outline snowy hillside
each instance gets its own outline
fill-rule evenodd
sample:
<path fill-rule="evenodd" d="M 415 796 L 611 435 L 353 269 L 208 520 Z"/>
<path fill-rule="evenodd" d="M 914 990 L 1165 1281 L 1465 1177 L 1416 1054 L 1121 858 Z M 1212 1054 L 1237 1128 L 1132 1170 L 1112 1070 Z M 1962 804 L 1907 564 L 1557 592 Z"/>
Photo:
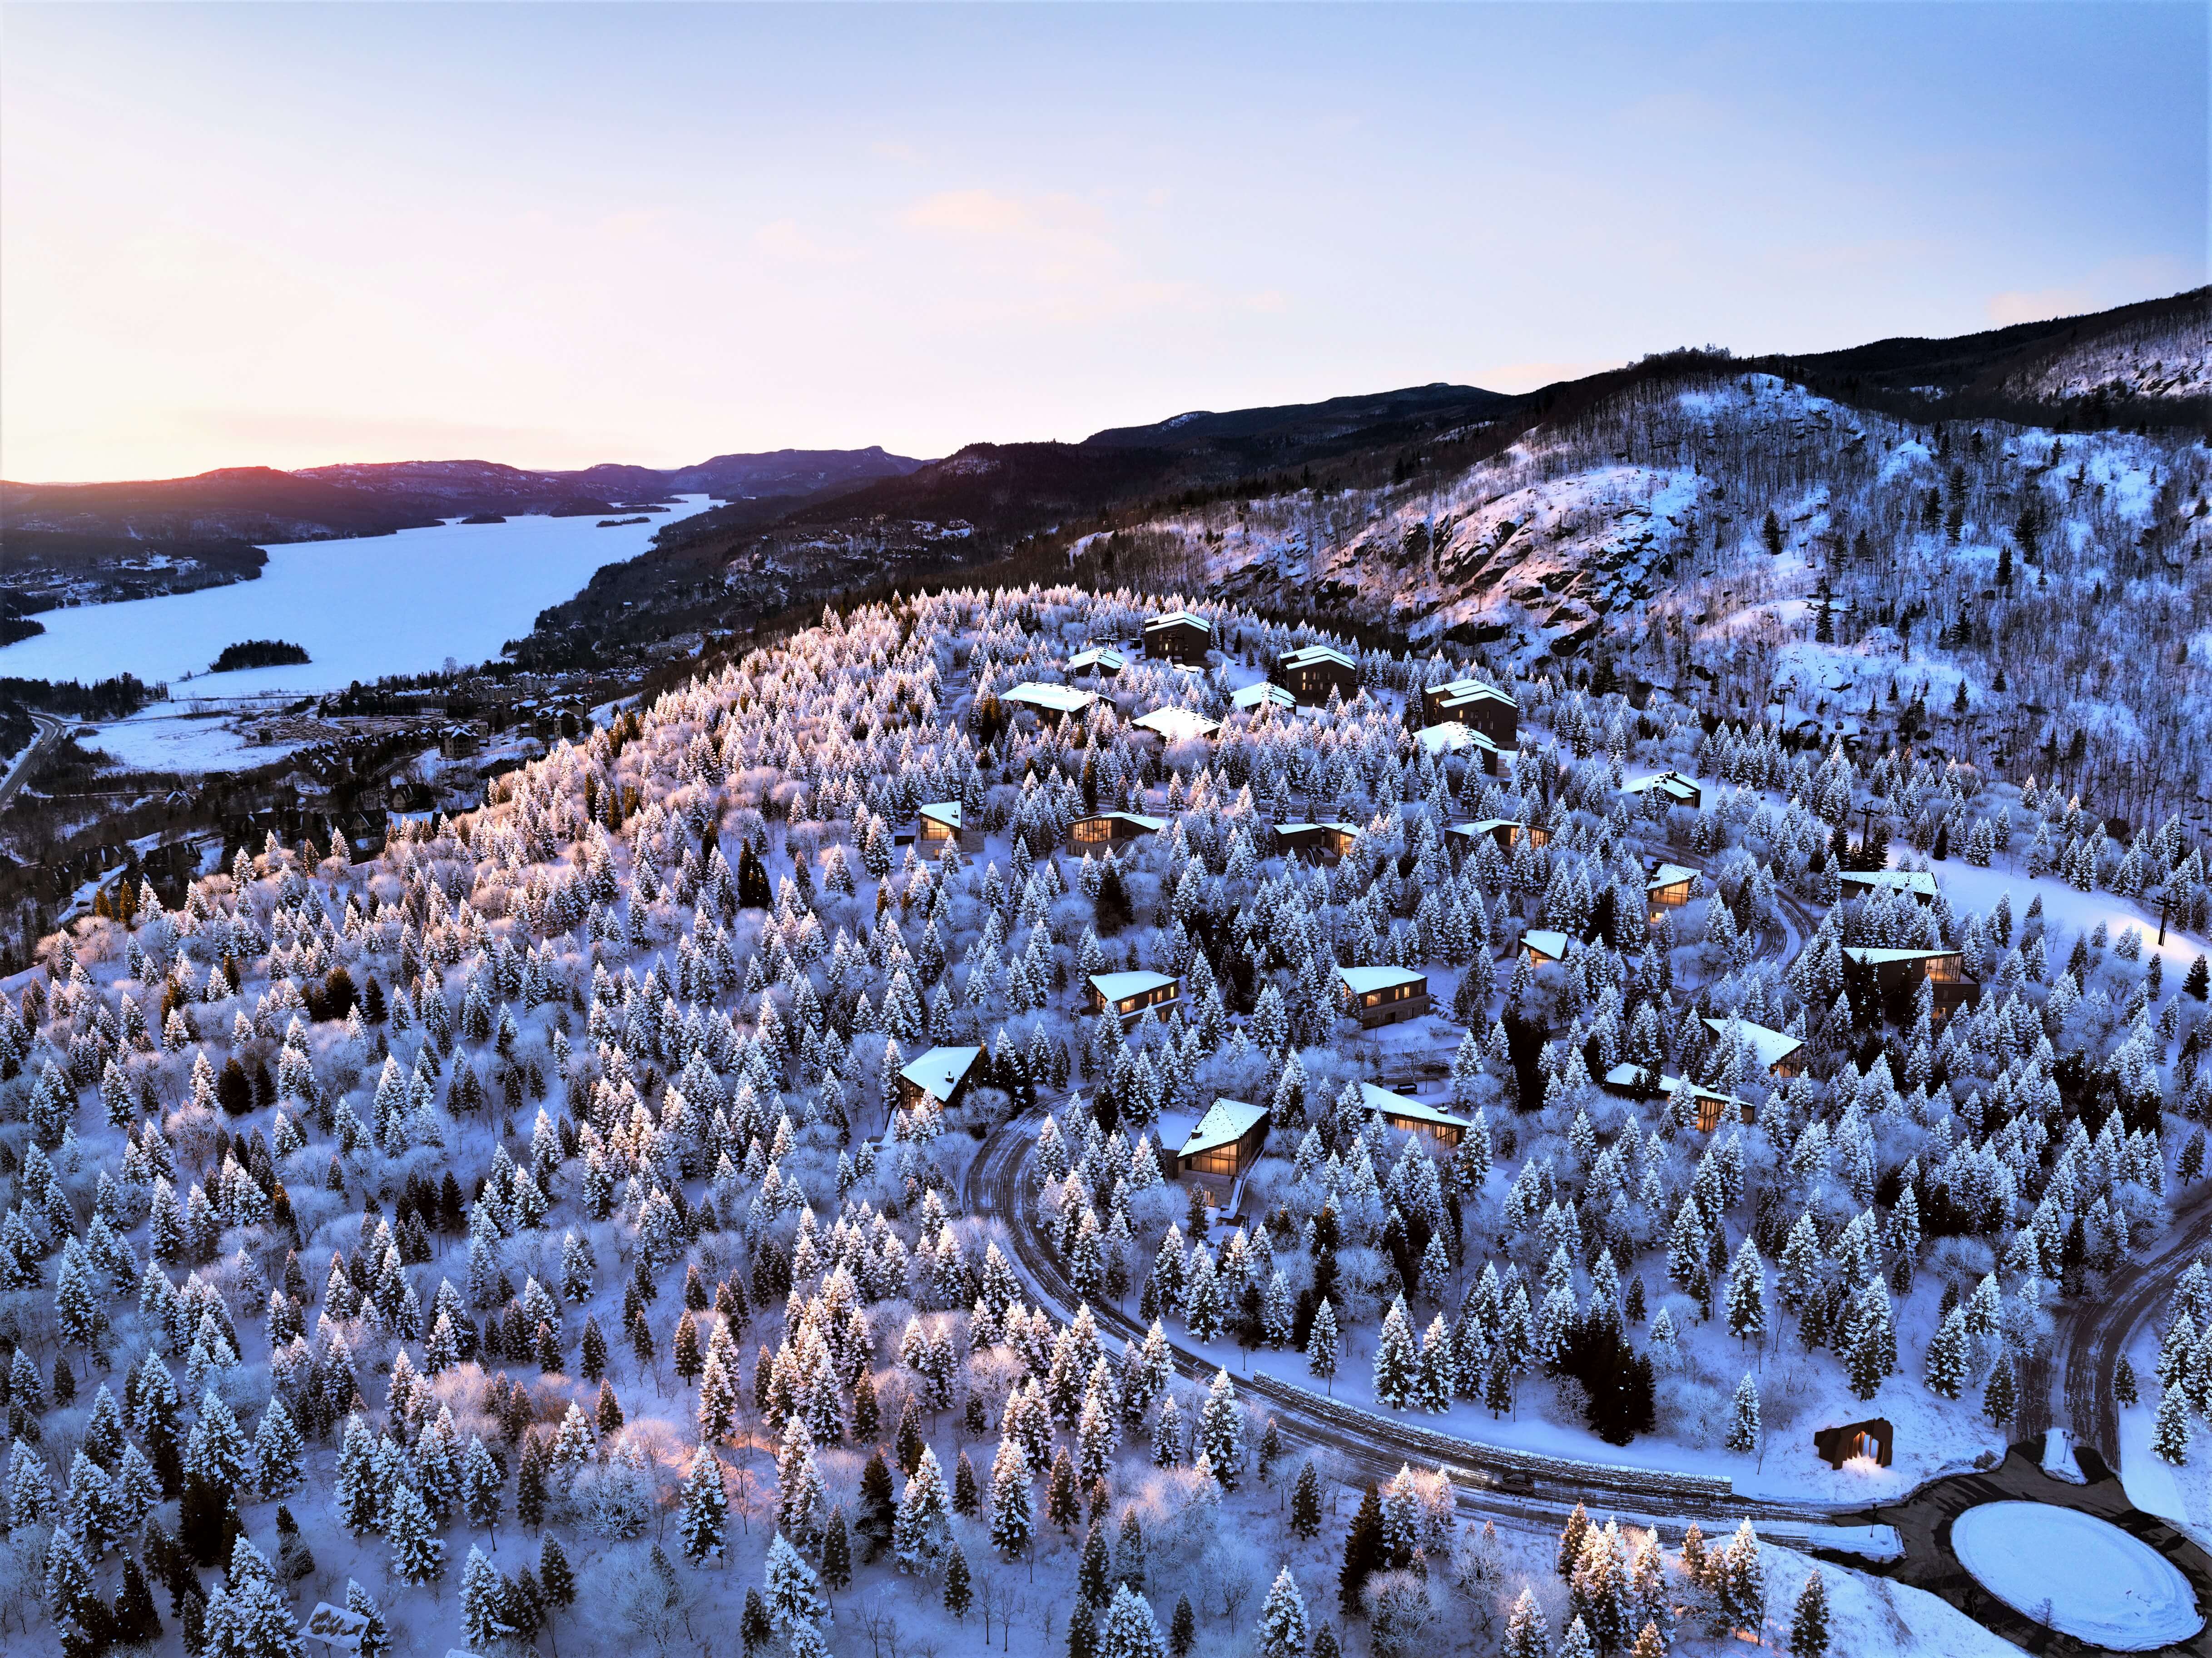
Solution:
<path fill-rule="evenodd" d="M 2212 396 L 2212 310 L 2201 309 L 2112 330 L 2081 345 L 2059 349 L 2036 372 L 2006 378 L 2004 390 L 2039 400 L 2063 402 L 2087 401 L 2101 393 L 2115 402 L 2136 399 L 2175 399 Z"/>

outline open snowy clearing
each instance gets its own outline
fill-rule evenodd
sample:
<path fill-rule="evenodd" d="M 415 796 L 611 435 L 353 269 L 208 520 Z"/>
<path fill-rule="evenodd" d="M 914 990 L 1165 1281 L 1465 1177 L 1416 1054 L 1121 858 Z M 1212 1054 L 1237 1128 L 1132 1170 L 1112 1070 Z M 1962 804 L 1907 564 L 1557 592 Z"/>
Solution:
<path fill-rule="evenodd" d="M 174 704 L 157 704 L 128 719 L 99 726 L 95 736 L 82 738 L 82 746 L 97 750 L 131 769 L 189 774 L 218 769 L 264 765 L 289 755 L 304 744 L 281 742 L 251 744 L 232 720 L 186 711 Z"/>
<path fill-rule="evenodd" d="M 43 613 L 46 632 L 0 650 L 0 674 L 88 682 L 130 671 L 151 683 L 197 675 L 194 689 L 229 695 L 268 690 L 327 690 L 390 675 L 434 671 L 448 659 L 472 663 L 495 658 L 507 640 L 527 633 L 539 610 L 572 597 L 600 567 L 638 556 L 660 525 L 707 508 L 708 498 L 695 495 L 648 523 L 602 530 L 593 518 L 517 517 L 501 525 L 447 524 L 380 537 L 270 545 L 268 566 L 258 580 L 194 592 Z M 208 675 L 205 670 L 228 644 L 252 639 L 280 639 L 302 646 L 310 664 Z"/>
<path fill-rule="evenodd" d="M 2148 1650 L 2192 1637 L 2204 1623 L 2185 1576 L 2149 1547 L 2109 1522 L 2080 1512 L 2023 1501 L 1982 1504 L 1962 1514 L 1952 1525 L 1952 1546 L 1962 1565 L 1986 1588 L 2006 1604 L 2061 1632 L 2117 1651 Z"/>

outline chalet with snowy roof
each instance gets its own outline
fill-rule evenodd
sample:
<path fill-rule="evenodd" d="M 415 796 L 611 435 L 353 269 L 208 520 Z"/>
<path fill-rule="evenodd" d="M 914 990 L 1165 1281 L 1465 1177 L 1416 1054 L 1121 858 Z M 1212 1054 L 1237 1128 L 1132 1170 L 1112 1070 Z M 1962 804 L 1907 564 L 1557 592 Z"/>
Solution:
<path fill-rule="evenodd" d="M 1311 706 L 1325 705 L 1332 690 L 1346 701 L 1357 695 L 1358 688 L 1358 664 L 1352 657 L 1323 645 L 1310 645 L 1279 655 L 1273 677 L 1275 683 L 1289 691 L 1298 703 Z"/>
<path fill-rule="evenodd" d="M 1446 837 L 1455 837 L 1462 848 L 1472 849 L 1486 836 L 1494 841 L 1501 851 L 1510 852 L 1524 836 L 1538 849 L 1547 846 L 1552 837 L 1548 829 L 1528 825 L 1518 820 L 1492 818 L 1447 826 Z"/>
<path fill-rule="evenodd" d="M 1071 674 L 1088 673 L 1097 677 L 1115 677 L 1126 666 L 1126 659 L 1121 652 L 1108 647 L 1090 647 L 1071 658 L 1066 665 L 1066 671 Z"/>
<path fill-rule="evenodd" d="M 1085 1005 L 1091 1013 L 1115 1012 L 1125 1029 L 1137 1022 L 1148 1011 L 1155 1011 L 1164 1018 L 1179 1002 L 1179 981 L 1176 977 L 1144 969 L 1091 975 L 1085 984 Z"/>
<path fill-rule="evenodd" d="M 1702 786 L 1674 771 L 1670 770 L 1624 782 L 1622 793 L 1640 798 L 1656 790 L 1662 794 L 1673 805 L 1696 810 L 1701 808 L 1703 798 Z"/>
<path fill-rule="evenodd" d="M 1927 982 L 1932 989 L 1931 1018 L 1939 1023 L 1960 1006 L 1972 1004 L 1979 988 L 1965 972 L 1961 950 L 1846 946 L 1842 950 L 1846 983 L 1856 998 L 1869 995 L 1878 998 L 1885 1015 L 1896 1020 L 1905 1017 L 1921 983 Z"/>
<path fill-rule="evenodd" d="M 1177 610 L 1146 622 L 1142 631 L 1142 642 L 1147 657 L 1181 663 L 1202 665 L 1214 641 L 1212 623 L 1188 610 Z"/>
<path fill-rule="evenodd" d="M 1563 962 L 1571 941 L 1565 932 L 1553 929 L 1530 929 L 1524 932 L 1521 941 L 1532 969 L 1550 963 Z"/>
<path fill-rule="evenodd" d="M 1169 743 L 1209 738 L 1219 732 L 1221 723 L 1188 708 L 1171 707 L 1155 710 L 1130 722 L 1134 728 L 1150 732 Z"/>
<path fill-rule="evenodd" d="M 1673 863 L 1656 864 L 1647 879 L 1647 904 L 1650 925 L 1656 926 L 1667 911 L 1681 908 L 1689 902 L 1699 872 L 1693 869 Z"/>
<path fill-rule="evenodd" d="M 1340 967 L 1336 972 L 1350 1012 L 1364 1029 L 1374 1029 L 1419 1017 L 1429 1012 L 1430 1003 L 1426 975 L 1413 969 L 1388 966 Z"/>
<path fill-rule="evenodd" d="M 1105 850 L 1110 847 L 1148 837 L 1166 828 L 1168 818 L 1118 811 L 1106 811 L 1077 818 L 1070 825 L 1066 846 L 1071 853 Z"/>
<path fill-rule="evenodd" d="M 934 1047 L 902 1068 L 898 1074 L 901 1105 L 910 1110 L 918 1104 L 925 1094 L 933 1096 L 942 1106 L 950 1108 L 959 1102 L 975 1075 L 976 1064 L 983 1050 L 978 1047 Z"/>
<path fill-rule="evenodd" d="M 1932 903 L 1939 890 L 1933 872 L 1886 869 L 1878 871 L 1838 872 L 1839 901 L 1863 899 L 1879 892 L 1908 894 L 1923 905 Z"/>
<path fill-rule="evenodd" d="M 1299 822 L 1277 825 L 1273 830 L 1275 851 L 1288 855 L 1295 855 L 1311 859 L 1340 859 L 1350 850 L 1359 831 L 1357 825 L 1334 821 L 1319 823 Z"/>
<path fill-rule="evenodd" d="M 1697 1126 L 1701 1132 L 1712 1133 L 1730 1115 L 1744 1124 L 1755 1121 L 1755 1112 L 1748 1102 L 1623 1061 L 1608 1069 L 1601 1084 L 1610 1092 L 1632 1098 L 1673 1098 L 1686 1087 L 1695 1108 Z"/>
<path fill-rule="evenodd" d="M 1098 701 L 1097 693 L 1072 687 L 1031 681 L 1020 683 L 1001 695 L 1000 701 L 1007 705 L 1029 709 L 1047 724 L 1055 724 L 1071 716 L 1081 714 Z"/>
<path fill-rule="evenodd" d="M 1505 691 L 1474 678 L 1464 678 L 1424 689 L 1422 695 L 1423 720 L 1425 726 L 1449 723 L 1465 726 L 1480 732 L 1498 750 L 1517 749 L 1517 701 Z"/>
<path fill-rule="evenodd" d="M 1479 762 L 1486 775 L 1500 775 L 1512 751 L 1501 750 L 1486 734 L 1473 727 L 1449 722 L 1425 726 L 1415 733 L 1415 740 L 1426 755 L 1439 759 L 1455 754 L 1470 754 Z"/>
<path fill-rule="evenodd" d="M 1741 1032 L 1759 1067 L 1778 1080 L 1796 1077 L 1802 1069 L 1804 1042 L 1786 1033 L 1747 1021 L 1734 1021 L 1708 1017 L 1702 1022 L 1719 1038 L 1725 1042 L 1731 1028 Z"/>
<path fill-rule="evenodd" d="M 1158 1151 L 1164 1175 L 1201 1193 L 1208 1206 L 1233 1215 L 1241 1199 L 1244 1181 L 1264 1151 L 1271 1119 L 1267 1108 L 1218 1096 L 1202 1114 L 1189 1111 L 1164 1113 L 1158 1124 Z"/>
<path fill-rule="evenodd" d="M 919 809 L 916 837 L 919 850 L 927 856 L 940 856 L 947 849 L 956 846 L 964 852 L 975 853 L 982 850 L 984 838 L 981 830 L 963 828 L 962 803 L 957 800 L 924 804 Z"/>
<path fill-rule="evenodd" d="M 1233 708 L 1243 712 L 1253 712 L 1265 707 L 1290 711 L 1297 706 L 1295 697 L 1281 686 L 1266 682 L 1259 682 L 1233 692 L 1231 698 Z"/>
<path fill-rule="evenodd" d="M 1363 1108 L 1381 1118 L 1386 1127 L 1418 1135 L 1430 1149 L 1449 1152 L 1457 1147 L 1472 1127 L 1471 1121 L 1436 1107 L 1364 1081 L 1360 1086 Z"/>

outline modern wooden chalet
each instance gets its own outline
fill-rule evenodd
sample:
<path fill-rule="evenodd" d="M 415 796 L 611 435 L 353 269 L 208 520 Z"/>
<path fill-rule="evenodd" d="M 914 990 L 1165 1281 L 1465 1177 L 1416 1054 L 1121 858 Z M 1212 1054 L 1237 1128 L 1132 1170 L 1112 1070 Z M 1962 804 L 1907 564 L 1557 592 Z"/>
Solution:
<path fill-rule="evenodd" d="M 1863 899 L 1879 892 L 1905 893 L 1924 906 L 1932 902 L 1938 893 L 1937 883 L 1933 872 L 1884 869 L 1881 871 L 1838 872 L 1839 901 Z"/>
<path fill-rule="evenodd" d="M 1170 706 L 1152 711 L 1132 721 L 1132 727 L 1158 736 L 1166 743 L 1211 738 L 1219 732 L 1221 723 L 1190 709 Z"/>
<path fill-rule="evenodd" d="M 1138 1021 L 1148 1011 L 1156 1011 L 1164 1017 L 1179 1004 L 1179 981 L 1172 976 L 1145 969 L 1091 975 L 1085 985 L 1085 1006 L 1092 1014 L 1113 1011 L 1126 1028 Z"/>
<path fill-rule="evenodd" d="M 1349 851 L 1359 831 L 1357 826 L 1345 822 L 1302 823 L 1280 823 L 1274 829 L 1274 847 L 1279 853 L 1313 859 L 1340 859 Z"/>
<path fill-rule="evenodd" d="M 1703 1133 L 1713 1133 L 1729 1115 L 1746 1124 L 1755 1121 L 1755 1111 L 1748 1102 L 1623 1061 L 1609 1068 L 1601 1082 L 1607 1091 L 1632 1098 L 1672 1098 L 1686 1087 L 1694 1105 L 1698 1128 Z"/>
<path fill-rule="evenodd" d="M 1098 701 L 1097 693 L 1072 687 L 1031 681 L 1024 682 L 1001 694 L 1000 701 L 1010 706 L 1028 709 L 1046 724 L 1056 724 L 1070 717 L 1081 714 Z"/>
<path fill-rule="evenodd" d="M 1148 621 L 1142 629 L 1142 641 L 1146 656 L 1181 663 L 1202 665 L 1214 641 L 1212 623 L 1188 610 L 1179 610 Z"/>
<path fill-rule="evenodd" d="M 981 830 L 963 827 L 962 802 L 955 801 L 923 804 L 919 809 L 916 840 L 919 852 L 928 856 L 940 856 L 948 848 L 957 846 L 965 853 L 981 852 L 985 841 Z"/>
<path fill-rule="evenodd" d="M 1521 941 L 1532 969 L 1550 963 L 1563 962 L 1571 941 L 1565 932 L 1553 929 L 1531 929 L 1524 932 Z"/>
<path fill-rule="evenodd" d="M 1089 647 L 1069 659 L 1066 671 L 1071 674 L 1085 673 L 1109 677 L 1115 676 L 1126 666 L 1126 659 L 1120 651 L 1109 647 Z"/>
<path fill-rule="evenodd" d="M 1421 695 L 1424 725 L 1457 723 L 1481 732 L 1498 750 L 1517 750 L 1517 701 L 1508 693 L 1479 680 L 1466 678 L 1425 688 Z"/>
<path fill-rule="evenodd" d="M 1241 1197 L 1243 1182 L 1264 1151 L 1271 1120 L 1267 1108 L 1218 1096 L 1202 1114 L 1191 1112 L 1163 1114 L 1158 1124 L 1158 1154 L 1164 1175 L 1201 1193 L 1208 1207 L 1234 1214 Z"/>
<path fill-rule="evenodd" d="M 1387 1127 L 1419 1135 L 1429 1149 L 1448 1152 L 1456 1148 L 1472 1127 L 1471 1121 L 1433 1106 L 1364 1081 L 1360 1085 L 1363 1108 L 1381 1118 Z"/>
<path fill-rule="evenodd" d="M 901 1106 L 910 1110 L 927 1095 L 933 1096 L 941 1106 L 949 1108 L 959 1103 L 971 1083 L 982 1048 L 976 1047 L 939 1047 L 932 1048 L 902 1068 L 898 1074 Z"/>
<path fill-rule="evenodd" d="M 1929 982 L 1932 990 L 1931 1019 L 1939 1023 L 1960 1006 L 1971 1005 L 1978 997 L 1978 987 L 1965 972 L 1961 950 L 1847 946 L 1842 950 L 1846 983 L 1856 993 L 1877 997 L 1886 1017 L 1903 1018 L 1921 982 Z"/>
<path fill-rule="evenodd" d="M 1339 967 L 1337 973 L 1349 1013 L 1365 1029 L 1374 1029 L 1419 1017 L 1429 1011 L 1430 1004 L 1426 975 L 1414 969 L 1390 966 Z"/>
<path fill-rule="evenodd" d="M 1778 1080 L 1794 1078 L 1802 1071 L 1805 1043 L 1786 1033 L 1747 1021 L 1734 1021 L 1708 1017 L 1702 1021 L 1715 1035 L 1725 1041 L 1732 1026 L 1741 1032 L 1759 1067 Z"/>
<path fill-rule="evenodd" d="M 1656 926 L 1667 911 L 1681 908 L 1689 902 L 1698 871 L 1669 862 L 1656 865 L 1647 879 L 1647 902 L 1650 923 Z"/>
<path fill-rule="evenodd" d="M 1623 786 L 1623 793 L 1640 798 L 1655 790 L 1664 795 L 1670 804 L 1696 810 L 1702 806 L 1703 786 L 1677 773 L 1670 770 L 1627 781 Z"/>
<path fill-rule="evenodd" d="M 1070 825 L 1066 845 L 1071 853 L 1097 851 L 1153 835 L 1167 827 L 1168 818 L 1117 811 L 1106 811 L 1077 818 Z"/>
<path fill-rule="evenodd" d="M 1510 852 L 1524 836 L 1537 848 L 1545 847 L 1552 838 L 1549 829 L 1525 824 L 1520 821 L 1493 818 L 1448 826 L 1444 834 L 1449 837 L 1455 837 L 1464 848 L 1473 849 L 1485 836 L 1493 841 L 1501 851 Z"/>
<path fill-rule="evenodd" d="M 1332 690 L 1342 700 L 1349 701 L 1358 693 L 1358 671 L 1355 659 L 1327 646 L 1310 645 L 1279 655 L 1273 678 L 1302 704 L 1316 707 L 1326 703 Z"/>

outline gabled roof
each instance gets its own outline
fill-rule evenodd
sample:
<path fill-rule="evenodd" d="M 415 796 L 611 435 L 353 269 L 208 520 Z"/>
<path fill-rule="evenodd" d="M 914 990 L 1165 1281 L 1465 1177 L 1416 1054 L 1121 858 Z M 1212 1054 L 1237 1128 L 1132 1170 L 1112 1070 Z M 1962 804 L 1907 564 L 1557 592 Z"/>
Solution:
<path fill-rule="evenodd" d="M 1838 872 L 1838 880 L 1844 885 L 1909 893 L 1916 896 L 1935 897 L 1938 891 L 1936 879 L 1933 872 L 1886 869 L 1869 872 Z"/>
<path fill-rule="evenodd" d="M 1356 995 L 1413 983 L 1425 983 L 1427 975 L 1417 970 L 1392 966 L 1340 967 L 1336 973 L 1348 990 Z"/>
<path fill-rule="evenodd" d="M 1360 1084 L 1363 1107 L 1384 1115 L 1407 1118 L 1437 1126 L 1468 1129 L 1473 1126 L 1468 1120 L 1364 1081 Z"/>
<path fill-rule="evenodd" d="M 1440 696 L 1447 708 L 1482 701 L 1495 701 L 1517 708 L 1516 699 L 1505 692 L 1484 682 L 1471 678 L 1465 678 L 1425 688 L 1428 693 Z"/>
<path fill-rule="evenodd" d="M 1170 741 L 1190 740 L 1211 736 L 1220 729 L 1220 722 L 1187 708 L 1170 707 L 1155 710 L 1131 722 L 1136 727 L 1152 732 Z"/>
<path fill-rule="evenodd" d="M 1224 1097 L 1218 1097 L 1194 1127 L 1176 1154 L 1185 1158 L 1236 1143 L 1269 1114 L 1266 1108 Z"/>
<path fill-rule="evenodd" d="M 1686 1085 L 1694 1098 L 1740 1106 L 1743 1102 L 1736 1096 L 1725 1095 L 1699 1085 L 1685 1084 L 1681 1078 L 1662 1074 L 1657 1077 L 1657 1088 L 1662 1094 L 1671 1095 Z M 1607 1085 L 1617 1089 L 1633 1088 L 1644 1069 L 1626 1061 L 1615 1065 L 1607 1071 L 1603 1080 Z"/>
<path fill-rule="evenodd" d="M 1113 821 L 1134 824 L 1148 832 L 1157 833 L 1165 827 L 1169 820 L 1162 817 L 1155 817 L 1116 811 L 1092 813 L 1074 820 L 1078 822 Z"/>
<path fill-rule="evenodd" d="M 1805 1046 L 1802 1041 L 1767 1027 L 1747 1021 L 1736 1021 L 1760 1068 L 1770 1069 L 1775 1065 L 1785 1061 Z M 1717 1035 L 1725 1036 L 1731 1021 L 1708 1017 L 1702 1022 Z"/>
<path fill-rule="evenodd" d="M 1113 1003 L 1164 987 L 1173 987 L 1177 981 L 1174 977 L 1149 970 L 1133 970 L 1091 975 L 1088 982 L 1106 1002 Z"/>
<path fill-rule="evenodd" d="M 1001 701 L 1064 714 L 1081 712 L 1098 700 L 1096 693 L 1071 687 L 1031 681 L 1023 683 L 1001 695 Z"/>
<path fill-rule="evenodd" d="M 1551 929 L 1532 929 L 1523 932 L 1522 941 L 1524 945 L 1532 947 L 1543 955 L 1563 960 L 1571 941 L 1565 932 Z"/>
<path fill-rule="evenodd" d="M 1304 647 L 1283 653 L 1279 659 L 1279 667 L 1288 670 L 1324 663 L 1332 664 L 1356 672 L 1358 665 L 1353 659 L 1329 647 L 1316 644 Z"/>
<path fill-rule="evenodd" d="M 901 1078 L 934 1096 L 940 1102 L 948 1101 L 974 1066 L 982 1049 L 976 1047 L 938 1047 L 927 1052 L 900 1070 Z"/>
<path fill-rule="evenodd" d="M 1186 610 L 1180 610 L 1148 621 L 1145 625 L 1146 631 L 1172 625 L 1183 625 L 1194 627 L 1211 634 L 1212 630 L 1212 624 L 1205 619 Z"/>
<path fill-rule="evenodd" d="M 1127 665 L 1126 659 L 1119 651 L 1106 647 L 1093 647 L 1085 649 L 1069 659 L 1066 666 L 1069 672 L 1102 667 L 1116 672 Z"/>
<path fill-rule="evenodd" d="M 1657 788 L 1679 799 L 1686 799 L 1700 790 L 1700 785 L 1672 769 L 1625 782 L 1622 786 L 1624 793 L 1638 794 Z"/>
<path fill-rule="evenodd" d="M 1927 960 L 1960 957 L 1963 951 L 1951 949 L 1914 949 L 1854 946 L 1845 946 L 1842 952 L 1845 958 L 1864 965 L 1880 965 L 1917 960 Z"/>
<path fill-rule="evenodd" d="M 1672 863 L 1662 863 L 1655 868 L 1647 881 L 1647 891 L 1654 891 L 1664 887 L 1684 884 L 1696 878 L 1699 872 L 1689 867 Z"/>
<path fill-rule="evenodd" d="M 1527 827 L 1519 820 L 1492 818 L 1449 825 L 1444 832 L 1449 835 L 1456 835 L 1470 840 L 1495 834 L 1498 829 L 1506 828 L 1519 829 Z"/>
<path fill-rule="evenodd" d="M 1238 689 L 1232 694 L 1231 701 L 1238 709 L 1249 710 L 1268 703 L 1286 709 L 1297 708 L 1296 699 L 1288 690 L 1273 683 L 1262 682 Z"/>
<path fill-rule="evenodd" d="M 1416 734 L 1416 739 L 1426 751 L 1432 755 L 1474 747 L 1494 753 L 1498 751 L 1496 744 L 1486 735 L 1470 726 L 1448 721 L 1421 728 Z"/>
<path fill-rule="evenodd" d="M 921 805 L 919 809 L 920 817 L 943 823 L 957 830 L 963 828 L 962 802 L 956 800 Z"/>

